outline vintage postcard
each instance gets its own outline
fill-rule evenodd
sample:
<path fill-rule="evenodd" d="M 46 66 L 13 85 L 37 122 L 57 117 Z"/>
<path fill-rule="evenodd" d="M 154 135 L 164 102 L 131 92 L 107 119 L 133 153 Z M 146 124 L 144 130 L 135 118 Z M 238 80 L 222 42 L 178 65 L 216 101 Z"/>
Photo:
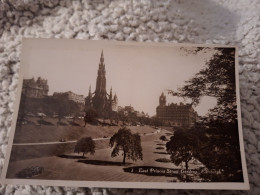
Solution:
<path fill-rule="evenodd" d="M 83 186 L 90 187 L 194 189 L 249 189 L 242 133 L 238 77 L 237 48 L 231 46 L 120 42 L 43 39 L 24 39 L 22 47 L 20 78 L 7 155 L 1 178 L 2 183 L 18 184 Z"/>

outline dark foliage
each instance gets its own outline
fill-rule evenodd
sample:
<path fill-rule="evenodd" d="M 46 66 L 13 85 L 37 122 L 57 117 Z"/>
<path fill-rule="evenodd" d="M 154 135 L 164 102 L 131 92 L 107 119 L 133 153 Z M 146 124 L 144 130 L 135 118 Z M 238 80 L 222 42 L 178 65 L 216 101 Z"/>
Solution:
<path fill-rule="evenodd" d="M 165 137 L 163 134 L 160 138 L 160 140 L 165 141 L 167 141 L 166 135 Z"/>
<path fill-rule="evenodd" d="M 69 159 L 86 159 L 86 157 L 79 156 L 73 155 L 69 155 L 63 154 L 61 155 L 57 155 L 57 157 Z"/>
<path fill-rule="evenodd" d="M 121 166 L 126 165 L 130 165 L 133 163 L 127 163 L 123 164 L 122 162 L 106 161 L 98 160 L 78 160 L 77 162 L 88 164 L 94 165 L 109 166 Z"/>
<path fill-rule="evenodd" d="M 167 158 L 158 158 L 160 159 L 156 159 L 155 161 L 160 162 L 167 163 L 171 162 L 171 160 Z"/>
<path fill-rule="evenodd" d="M 187 81 L 183 87 L 179 88 L 177 92 L 170 90 L 169 93 L 175 96 L 177 96 L 191 99 L 194 105 L 199 104 L 201 97 L 205 96 L 209 96 L 217 98 L 217 103 L 216 107 L 211 110 L 209 114 L 209 119 L 221 119 L 222 121 L 233 122 L 237 120 L 236 105 L 236 93 L 235 70 L 235 48 L 216 48 L 215 53 L 211 59 L 206 63 L 206 66 L 191 79 Z M 203 52 L 203 49 L 198 49 L 195 53 L 199 52 Z"/>
<path fill-rule="evenodd" d="M 85 127 L 87 122 L 92 123 L 93 123 L 95 119 L 96 119 L 98 115 L 95 109 L 94 108 L 90 108 L 86 110 L 84 118 L 85 123 Z"/>
<path fill-rule="evenodd" d="M 143 159 L 142 149 L 141 144 L 141 139 L 139 134 L 132 134 L 130 130 L 124 127 L 124 128 L 119 129 L 118 132 L 113 135 L 110 139 L 110 147 L 114 147 L 112 153 L 111 152 L 111 157 L 114 157 L 120 154 L 119 153 L 121 150 L 123 153 L 123 164 L 125 164 L 126 157 L 127 159 L 131 159 L 135 161 L 139 159 Z"/>
<path fill-rule="evenodd" d="M 74 152 L 77 153 L 78 153 L 82 152 L 83 154 L 83 158 L 85 154 L 90 153 L 92 155 L 94 155 L 95 151 L 95 144 L 91 137 L 84 137 L 77 141 L 77 142 L 75 146 Z"/>
<path fill-rule="evenodd" d="M 150 123 L 153 127 L 154 126 L 158 127 L 163 125 L 163 122 L 157 118 L 156 117 L 152 117 Z"/>
<path fill-rule="evenodd" d="M 22 170 L 17 173 L 16 176 L 19 178 L 28 178 L 41 174 L 44 170 L 44 168 L 42 167 L 35 166 L 37 167 L 31 166 L 33 167 L 29 167 Z"/>
<path fill-rule="evenodd" d="M 165 148 L 163 147 L 156 147 L 157 150 L 163 150 Z"/>
<path fill-rule="evenodd" d="M 158 144 L 155 145 L 161 146 L 165 146 L 165 144 L 158 143 Z"/>
<path fill-rule="evenodd" d="M 57 94 L 56 96 L 49 98 L 49 103 L 52 104 L 56 104 L 51 106 L 54 108 L 54 112 L 58 114 L 59 121 L 61 121 L 62 118 L 67 115 L 70 115 L 78 113 L 80 110 L 79 105 L 75 102 L 71 100 L 69 100 L 66 94 Z"/>
<path fill-rule="evenodd" d="M 70 125 L 73 126 L 79 126 L 81 125 L 77 123 L 72 121 L 73 122 L 69 122 Z"/>
<path fill-rule="evenodd" d="M 24 118 L 25 113 L 29 113 L 27 112 L 34 113 L 35 115 L 39 112 L 43 112 L 48 116 L 52 116 L 57 113 L 59 120 L 59 121 L 65 116 L 70 114 L 71 115 L 80 111 L 78 104 L 73 101 L 68 99 L 65 95 L 61 94 L 61 95 L 52 96 L 48 96 L 41 98 L 35 98 L 25 97 L 23 94 L 21 101 L 19 111 L 20 118 Z"/>
<path fill-rule="evenodd" d="M 190 131 L 185 131 L 179 130 L 175 132 L 174 136 L 172 136 L 170 140 L 166 145 L 167 151 L 171 156 L 171 158 L 172 162 L 178 166 L 180 163 L 184 162 L 185 164 L 186 170 L 188 170 L 188 163 L 195 155 L 196 151 L 198 147 L 198 138 L 191 133 Z"/>
<path fill-rule="evenodd" d="M 41 119 L 36 121 L 38 122 L 38 123 L 42 125 L 53 126 L 54 126 L 54 124 L 45 120 Z"/>
<path fill-rule="evenodd" d="M 206 140 L 204 140 L 198 148 L 199 152 L 196 153 L 196 158 L 200 161 L 207 166 L 208 169 L 222 170 L 220 175 L 217 176 L 207 175 L 207 177 L 213 177 L 215 181 L 243 181 L 241 161 L 239 142 L 238 134 L 237 129 L 237 123 L 231 124 L 233 123 L 225 123 L 214 121 L 214 124 L 212 124 L 207 128 L 205 130 L 205 134 L 207 135 Z"/>
<path fill-rule="evenodd" d="M 192 79 L 188 80 L 183 87 L 179 88 L 177 92 L 173 91 L 168 91 L 172 95 L 191 99 L 193 104 L 194 105 L 198 105 L 202 97 L 207 96 L 215 97 L 217 100 L 217 105 L 208 112 L 207 116 L 202 117 L 200 122 L 190 130 L 193 135 L 197 135 L 199 131 L 202 136 L 197 136 L 198 140 L 198 145 L 195 147 L 189 144 L 185 148 L 190 150 L 189 154 L 191 154 L 205 165 L 208 169 L 221 170 L 221 175 L 215 175 L 213 174 L 204 176 L 216 181 L 243 181 L 239 143 L 237 116 L 236 91 L 235 72 L 235 48 L 217 48 L 213 49 L 207 48 L 199 48 L 191 51 L 187 51 L 187 53 L 196 55 L 199 52 L 203 52 L 211 50 L 211 52 L 215 52 L 211 59 L 206 63 L 205 67 L 196 74 Z M 188 143 L 195 143 L 191 139 Z"/>
<path fill-rule="evenodd" d="M 152 153 L 159 154 L 168 155 L 170 153 L 164 152 L 154 152 Z"/>

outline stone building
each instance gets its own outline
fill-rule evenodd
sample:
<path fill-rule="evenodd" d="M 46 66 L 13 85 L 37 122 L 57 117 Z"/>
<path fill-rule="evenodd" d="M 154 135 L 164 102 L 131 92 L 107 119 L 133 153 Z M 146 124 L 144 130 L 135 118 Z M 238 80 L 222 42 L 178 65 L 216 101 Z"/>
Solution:
<path fill-rule="evenodd" d="M 135 112 L 134 108 L 130 105 L 131 106 L 125 106 L 124 110 L 128 112 L 130 115 L 130 113 L 134 113 Z"/>
<path fill-rule="evenodd" d="M 115 93 L 113 97 L 112 86 L 108 95 L 106 88 L 106 73 L 104 60 L 103 49 L 102 51 L 99 66 L 97 74 L 96 84 L 96 88 L 94 92 L 92 94 L 90 86 L 89 91 L 87 98 L 86 96 L 85 101 L 85 110 L 89 109 L 90 108 L 94 108 L 97 112 L 99 116 L 106 116 L 112 113 L 117 111 L 118 101 L 117 95 Z"/>
<path fill-rule="evenodd" d="M 130 117 L 131 116 L 135 116 L 135 112 L 134 108 L 130 105 L 130 106 L 121 107 L 120 105 L 118 108 L 118 112 L 121 116 L 125 116 Z"/>
<path fill-rule="evenodd" d="M 163 122 L 168 125 L 175 126 L 185 127 L 189 127 L 193 126 L 198 117 L 198 115 L 196 111 L 193 108 L 191 104 L 185 104 L 181 103 L 179 104 L 173 103 L 166 105 L 166 97 L 163 92 L 159 98 L 159 105 L 156 109 L 156 117 Z"/>
<path fill-rule="evenodd" d="M 46 79 L 41 79 L 43 78 L 39 77 L 38 78 L 36 81 L 34 78 L 30 79 L 24 79 L 23 81 L 22 94 L 26 96 L 26 97 L 35 98 L 42 98 L 48 95 L 49 87 Z"/>
<path fill-rule="evenodd" d="M 148 112 L 146 115 L 142 110 L 142 112 L 135 110 L 133 106 L 129 105 L 131 106 L 127 106 L 123 107 L 118 106 L 118 111 L 119 115 L 124 116 L 126 116 L 130 118 L 133 117 L 131 118 L 144 117 L 149 118 Z"/>
<path fill-rule="evenodd" d="M 54 97 L 58 95 L 62 95 L 61 94 L 66 96 L 68 99 L 69 100 L 71 100 L 79 104 L 83 104 L 84 106 L 85 102 L 85 99 L 83 95 L 81 95 L 74 93 L 70 91 L 66 92 L 60 92 L 62 93 L 55 92 L 53 95 Z"/>
<path fill-rule="evenodd" d="M 85 99 L 83 95 L 79 95 L 70 91 L 67 92 L 68 96 L 68 99 L 80 104 L 85 104 Z"/>

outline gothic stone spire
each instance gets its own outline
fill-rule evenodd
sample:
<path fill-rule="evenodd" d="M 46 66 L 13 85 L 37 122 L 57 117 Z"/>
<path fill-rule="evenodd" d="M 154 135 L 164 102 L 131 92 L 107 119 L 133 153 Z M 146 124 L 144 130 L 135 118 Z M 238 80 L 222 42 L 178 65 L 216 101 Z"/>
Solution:
<path fill-rule="evenodd" d="M 106 74 L 104 61 L 104 57 L 103 50 L 102 50 L 100 59 L 98 73 L 96 83 L 96 87 L 95 94 L 93 98 L 93 105 L 94 107 L 98 113 L 104 113 L 107 107 L 108 101 L 107 97 L 106 84 Z"/>
<path fill-rule="evenodd" d="M 88 96 L 91 97 L 92 97 L 91 88 L 91 84 L 89 87 L 89 92 Z"/>
<path fill-rule="evenodd" d="M 106 74 L 104 60 L 103 50 L 102 50 L 99 66 L 98 72 L 98 76 L 96 82 L 96 91 L 94 92 L 99 93 L 105 93 L 106 95 Z"/>

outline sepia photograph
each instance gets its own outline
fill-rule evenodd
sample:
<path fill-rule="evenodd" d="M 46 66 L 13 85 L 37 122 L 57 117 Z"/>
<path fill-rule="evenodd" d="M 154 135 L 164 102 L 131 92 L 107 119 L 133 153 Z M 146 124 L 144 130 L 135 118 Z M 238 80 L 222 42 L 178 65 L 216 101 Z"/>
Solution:
<path fill-rule="evenodd" d="M 16 184 L 58 185 L 96 187 L 152 188 L 207 189 L 248 189 L 248 182 L 242 133 L 237 62 L 237 48 L 232 46 L 197 45 L 96 41 L 45 39 L 23 39 L 21 59 L 20 79 L 5 165 L 2 174 L 2 182 Z"/>

